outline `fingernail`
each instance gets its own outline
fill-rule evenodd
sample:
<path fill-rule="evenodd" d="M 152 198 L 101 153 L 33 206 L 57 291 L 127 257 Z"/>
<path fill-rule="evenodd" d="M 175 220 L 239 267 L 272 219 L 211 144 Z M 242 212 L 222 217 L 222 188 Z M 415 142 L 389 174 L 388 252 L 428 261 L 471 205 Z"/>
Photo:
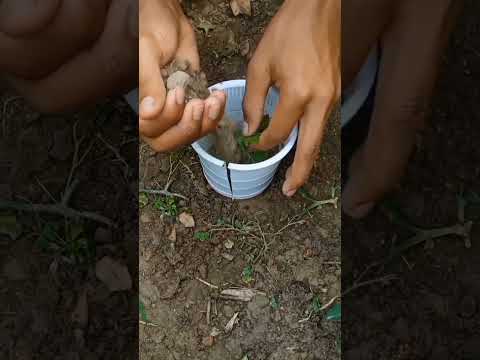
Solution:
<path fill-rule="evenodd" d="M 150 96 L 147 97 L 146 97 L 142 100 L 141 107 L 142 109 L 147 111 L 151 111 L 155 110 L 155 105 L 156 103 L 154 98 Z"/>
<path fill-rule="evenodd" d="M 210 120 L 215 120 L 218 118 L 220 111 L 220 105 L 219 107 L 217 103 L 213 103 L 215 104 L 210 104 L 208 112 L 208 116 Z"/>
<path fill-rule="evenodd" d="M 289 185 L 286 180 L 283 185 L 282 190 L 283 194 L 288 197 L 292 197 L 296 193 L 297 189 L 292 189 L 290 185 Z"/>
<path fill-rule="evenodd" d="M 203 111 L 204 109 L 203 105 L 204 104 L 200 105 L 201 104 L 194 106 L 193 111 L 193 119 L 196 121 L 201 121 L 203 115 Z"/>
<path fill-rule="evenodd" d="M 244 122 L 243 125 L 243 134 L 244 136 L 248 136 L 249 132 L 249 128 L 248 123 Z"/>
<path fill-rule="evenodd" d="M 183 88 L 178 87 L 173 91 L 175 91 L 175 95 L 176 103 L 179 105 L 184 105 L 185 101 L 185 92 Z"/>

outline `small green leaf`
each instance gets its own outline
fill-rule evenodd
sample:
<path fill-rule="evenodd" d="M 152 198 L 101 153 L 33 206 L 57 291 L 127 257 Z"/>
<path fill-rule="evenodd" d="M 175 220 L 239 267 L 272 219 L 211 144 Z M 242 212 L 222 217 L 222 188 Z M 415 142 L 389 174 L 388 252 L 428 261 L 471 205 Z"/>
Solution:
<path fill-rule="evenodd" d="M 256 163 L 264 161 L 270 158 L 271 157 L 271 153 L 267 151 L 254 151 L 256 152 L 252 152 L 250 156 L 251 156 L 252 160 Z"/>
<path fill-rule="evenodd" d="M 195 233 L 194 238 L 201 241 L 205 241 L 210 240 L 211 236 L 211 234 L 209 232 L 205 231 L 199 231 Z"/>
<path fill-rule="evenodd" d="M 148 205 L 149 200 L 147 194 L 142 192 L 142 193 L 139 194 L 139 204 L 140 208 L 142 208 Z"/>
<path fill-rule="evenodd" d="M 242 272 L 242 280 L 247 284 L 253 281 L 254 279 L 253 277 L 254 273 L 254 269 L 252 265 L 247 265 Z"/>
<path fill-rule="evenodd" d="M 159 198 L 155 201 L 154 206 L 155 208 L 159 210 L 163 213 L 169 216 L 173 217 L 177 216 L 178 212 L 178 208 L 176 202 L 176 200 L 172 197 L 168 197 L 166 198 Z"/>
<path fill-rule="evenodd" d="M 148 316 L 145 307 L 144 303 L 139 299 L 139 314 L 142 321 L 147 322 L 148 322 Z"/>
<path fill-rule="evenodd" d="M 330 309 L 327 313 L 326 318 L 327 320 L 336 321 L 340 321 L 341 319 L 341 304 L 336 304 L 335 306 Z"/>
<path fill-rule="evenodd" d="M 322 305 L 319 297 L 317 295 L 313 300 L 312 304 L 313 312 L 317 314 L 321 312 Z"/>
<path fill-rule="evenodd" d="M 46 251 L 50 250 L 51 244 L 55 243 L 58 238 L 57 230 L 57 226 L 54 225 L 50 223 L 47 223 L 43 228 L 41 233 L 37 241 L 37 245 L 42 251 Z"/>
<path fill-rule="evenodd" d="M 276 310 L 280 308 L 280 304 L 279 297 L 277 295 L 273 295 L 271 299 L 270 304 L 273 309 Z"/>

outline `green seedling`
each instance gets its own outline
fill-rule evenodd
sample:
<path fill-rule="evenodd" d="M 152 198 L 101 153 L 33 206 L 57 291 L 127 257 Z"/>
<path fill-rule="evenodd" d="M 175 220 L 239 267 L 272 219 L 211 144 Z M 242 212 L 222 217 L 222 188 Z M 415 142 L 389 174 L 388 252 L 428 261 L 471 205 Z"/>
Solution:
<path fill-rule="evenodd" d="M 77 263 L 82 263 L 87 262 L 92 260 L 94 255 L 93 252 L 92 243 L 88 239 L 83 226 L 79 224 L 67 224 L 66 229 L 66 240 L 64 248 L 62 253 L 68 258 L 72 260 Z"/>
<path fill-rule="evenodd" d="M 249 163 L 256 163 L 264 161 L 271 157 L 274 154 L 270 151 L 266 151 L 252 150 L 250 146 L 258 144 L 260 140 L 261 134 L 268 126 L 270 122 L 270 117 L 267 115 L 265 115 L 259 128 L 256 133 L 250 136 L 244 136 L 240 129 L 236 134 L 236 139 L 240 149 L 245 158 L 247 158 Z"/>
<path fill-rule="evenodd" d="M 167 197 L 165 198 L 159 198 L 155 201 L 154 206 L 156 209 L 169 216 L 173 217 L 177 216 L 178 212 L 178 209 L 177 204 L 175 198 L 171 197 Z"/>
<path fill-rule="evenodd" d="M 143 208 L 148 205 L 149 201 L 147 194 L 142 192 L 142 193 L 139 194 L 139 204 L 140 208 Z"/>
<path fill-rule="evenodd" d="M 204 231 L 199 231 L 195 233 L 194 238 L 200 241 L 205 241 L 210 240 L 211 236 L 210 232 Z"/>
<path fill-rule="evenodd" d="M 277 295 L 273 295 L 270 302 L 270 306 L 271 306 L 273 310 L 278 310 L 280 307 L 280 301 L 278 296 Z"/>
<path fill-rule="evenodd" d="M 341 319 L 341 304 L 337 304 L 333 307 L 327 312 L 326 319 L 332 321 L 340 321 Z"/>
<path fill-rule="evenodd" d="M 91 262 L 94 258 L 94 247 L 93 242 L 90 242 L 82 224 L 73 224 L 67 223 L 63 230 L 63 236 L 61 235 L 62 231 L 62 227 L 59 224 L 47 223 L 43 228 L 41 233 L 37 241 L 37 245 L 43 252 L 56 253 L 61 255 L 73 263 L 80 264 Z"/>
<path fill-rule="evenodd" d="M 254 269 L 252 265 L 249 265 L 245 267 L 242 272 L 242 281 L 247 284 L 251 283 L 254 279 L 253 277 L 254 273 Z"/>
<path fill-rule="evenodd" d="M 145 322 L 148 322 L 148 317 L 144 303 L 139 299 L 139 311 L 140 319 Z"/>
<path fill-rule="evenodd" d="M 58 241 L 61 241 L 61 237 L 58 235 L 59 227 L 57 224 L 47 223 L 43 228 L 37 241 L 37 245 L 43 252 L 48 252 L 54 249 L 55 245 Z"/>
<path fill-rule="evenodd" d="M 317 295 L 313 300 L 312 303 L 312 308 L 314 313 L 317 314 L 321 312 L 322 306 L 320 299 Z"/>

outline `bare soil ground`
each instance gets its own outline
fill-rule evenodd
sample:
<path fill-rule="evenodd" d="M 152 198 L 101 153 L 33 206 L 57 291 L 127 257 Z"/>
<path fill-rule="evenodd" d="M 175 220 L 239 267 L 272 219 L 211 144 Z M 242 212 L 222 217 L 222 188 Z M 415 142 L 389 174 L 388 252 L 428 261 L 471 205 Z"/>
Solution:
<path fill-rule="evenodd" d="M 145 307 L 140 314 L 144 322 L 140 328 L 140 353 L 142 359 L 271 359 L 339 359 L 340 323 L 325 320 L 325 312 L 318 309 L 340 292 L 340 208 L 328 205 L 310 207 L 315 203 L 299 194 L 289 201 L 281 194 L 281 184 L 292 156 L 285 160 L 273 183 L 265 193 L 255 199 L 244 201 L 233 201 L 217 194 L 206 184 L 197 155 L 189 148 L 173 154 L 154 154 L 145 144 L 140 148 L 140 186 L 147 189 L 164 189 L 168 183 L 168 191 L 182 195 L 186 199 L 149 194 L 140 196 L 140 298 Z M 282 1 L 253 0 L 253 17 L 234 17 L 226 0 L 206 1 L 184 1 L 185 10 L 195 24 L 203 68 L 211 84 L 224 80 L 244 78 L 248 60 L 269 21 Z M 338 115 L 332 122 L 317 165 L 305 190 L 317 201 L 338 197 L 340 183 L 340 139 Z M 219 299 L 217 290 L 199 280 L 223 289 L 234 286 L 255 289 L 264 293 L 246 302 Z M 187 229 L 179 220 L 179 215 L 184 212 L 193 217 L 196 226 Z M 230 332 L 224 331 L 227 324 L 236 313 L 239 318 Z"/>
<path fill-rule="evenodd" d="M 358 360 L 377 359 L 475 359 L 480 357 L 480 285 L 480 213 L 479 198 L 474 194 L 480 194 L 480 152 L 478 148 L 480 141 L 480 81 L 480 41 L 478 16 L 480 5 L 477 1 L 465 1 L 465 10 L 453 37 L 452 43 L 444 60 L 444 69 L 441 75 L 433 108 L 431 126 L 419 142 L 404 182 L 388 201 L 395 202 L 405 215 L 408 223 L 428 229 L 456 225 L 463 227 L 471 222 L 471 247 L 466 249 L 464 237 L 456 235 L 441 236 L 432 241 L 427 241 L 400 252 L 399 256 L 381 266 L 374 267 L 359 280 L 369 264 L 387 259 L 391 249 L 403 244 L 415 234 L 399 225 L 400 217 L 390 210 L 379 209 L 364 221 L 356 222 L 346 218 L 342 219 L 342 277 L 345 290 L 359 282 L 378 279 L 393 274 L 397 279 L 360 288 L 343 299 L 343 349 L 345 358 Z M 351 150 L 354 137 L 341 138 L 346 157 Z M 466 202 L 464 219 L 459 211 L 459 198 Z M 355 121 L 361 122 L 370 116 L 367 108 Z"/>
<path fill-rule="evenodd" d="M 66 116 L 53 116 L 41 115 L 31 110 L 25 102 L 8 92 L 0 94 L 0 122 L 1 126 L 0 149 L 0 359 L 96 359 L 135 358 L 138 353 L 138 299 L 137 295 L 138 257 L 138 217 L 137 213 L 138 159 L 138 133 L 136 116 L 123 101 L 114 99 L 84 112 Z M 117 289 L 109 288 L 96 269 L 99 263 L 103 265 L 103 275 L 118 269 Z M 88 218 L 86 213 L 107 218 L 116 224 L 116 228 Z M 70 217 L 64 206 L 83 213 L 78 217 Z M 52 214 L 45 207 L 54 208 Z M 21 206 L 23 211 L 14 211 Z"/>

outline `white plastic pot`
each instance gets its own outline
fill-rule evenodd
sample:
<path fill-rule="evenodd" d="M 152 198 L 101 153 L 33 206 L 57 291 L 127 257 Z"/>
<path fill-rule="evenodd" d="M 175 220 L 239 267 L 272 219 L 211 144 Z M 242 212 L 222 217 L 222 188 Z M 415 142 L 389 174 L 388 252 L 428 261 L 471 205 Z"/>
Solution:
<path fill-rule="evenodd" d="M 207 136 L 194 143 L 192 146 L 199 156 L 205 177 L 212 188 L 220 194 L 233 199 L 247 199 L 252 198 L 262 193 L 271 183 L 281 161 L 292 149 L 298 136 L 298 130 L 296 127 L 291 133 L 279 152 L 272 157 L 262 162 L 251 164 L 243 164 L 227 163 L 223 160 L 213 157 L 209 152 L 215 142 L 212 135 Z M 220 83 L 210 87 L 210 90 L 222 90 L 226 92 L 228 96 L 227 98 L 226 111 L 231 119 L 241 128 L 243 125 L 244 119 L 242 105 L 245 92 L 246 80 L 233 80 Z M 265 113 L 272 117 L 279 100 L 278 90 L 271 88 L 267 97 L 265 107 Z"/>
<path fill-rule="evenodd" d="M 378 49 L 375 47 L 370 53 L 365 63 L 356 78 L 346 91 L 342 94 L 343 102 L 341 108 L 341 127 L 345 126 L 355 115 L 359 110 L 367 99 L 375 81 L 378 65 Z"/>

